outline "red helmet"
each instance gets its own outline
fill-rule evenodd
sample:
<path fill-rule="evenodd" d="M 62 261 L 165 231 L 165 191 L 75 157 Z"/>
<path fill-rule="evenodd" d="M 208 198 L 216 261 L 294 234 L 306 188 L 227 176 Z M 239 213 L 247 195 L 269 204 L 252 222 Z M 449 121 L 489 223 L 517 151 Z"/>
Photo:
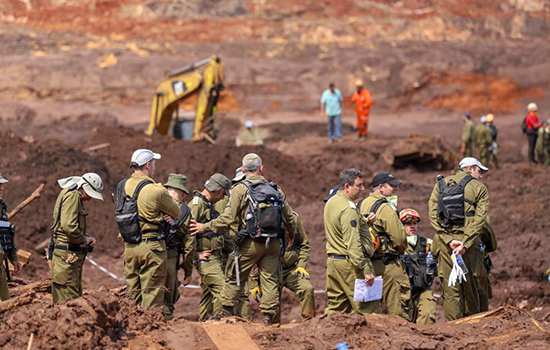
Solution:
<path fill-rule="evenodd" d="M 411 221 L 412 220 L 417 220 L 418 223 L 420 221 L 420 217 L 417 211 L 413 209 L 409 208 L 401 211 L 399 216 L 402 223 L 406 223 Z"/>

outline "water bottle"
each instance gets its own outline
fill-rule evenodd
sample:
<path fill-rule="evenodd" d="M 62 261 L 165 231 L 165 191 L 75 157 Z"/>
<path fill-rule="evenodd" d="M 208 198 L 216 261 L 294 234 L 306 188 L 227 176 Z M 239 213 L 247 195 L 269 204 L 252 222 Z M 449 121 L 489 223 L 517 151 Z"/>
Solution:
<path fill-rule="evenodd" d="M 253 218 L 252 212 L 249 210 L 248 209 L 246 216 L 246 221 L 247 221 Z"/>
<path fill-rule="evenodd" d="M 432 275 L 434 273 L 435 267 L 435 261 L 431 252 L 432 251 L 428 252 L 426 260 L 427 272 L 428 275 Z"/>
<path fill-rule="evenodd" d="M 346 342 L 342 342 L 338 344 L 337 345 L 337 350 L 348 350 L 348 347 Z"/>
<path fill-rule="evenodd" d="M 483 244 L 479 244 L 479 248 L 480 252 L 484 253 L 483 252 L 485 251 L 484 246 Z"/>
<path fill-rule="evenodd" d="M 464 274 L 467 274 L 469 270 L 468 269 L 464 262 L 461 254 L 457 254 L 456 256 L 457 262 L 461 269 L 463 270 Z"/>

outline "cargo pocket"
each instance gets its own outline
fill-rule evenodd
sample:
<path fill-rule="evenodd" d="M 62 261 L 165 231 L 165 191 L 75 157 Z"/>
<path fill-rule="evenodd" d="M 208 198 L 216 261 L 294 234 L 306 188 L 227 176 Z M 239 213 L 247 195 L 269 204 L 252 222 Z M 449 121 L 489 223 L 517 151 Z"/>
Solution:
<path fill-rule="evenodd" d="M 81 262 L 76 261 L 71 264 L 67 262 L 67 257 L 71 252 L 56 249 L 53 254 L 52 263 L 52 282 L 62 285 L 69 285 L 74 284 L 78 279 L 78 270 L 77 265 Z"/>
<path fill-rule="evenodd" d="M 411 322 L 412 314 L 412 310 L 411 303 L 412 305 L 411 296 L 411 288 L 409 282 L 397 281 L 396 282 L 399 286 L 399 299 L 402 311 L 402 317 L 407 320 Z"/>

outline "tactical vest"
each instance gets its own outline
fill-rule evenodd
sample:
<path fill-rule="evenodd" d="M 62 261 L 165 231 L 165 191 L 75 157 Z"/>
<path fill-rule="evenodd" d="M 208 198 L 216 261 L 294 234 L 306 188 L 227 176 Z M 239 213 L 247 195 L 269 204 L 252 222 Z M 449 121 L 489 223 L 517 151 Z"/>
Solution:
<path fill-rule="evenodd" d="M 201 223 L 205 224 L 219 217 L 220 213 L 216 210 L 214 205 L 201 193 L 196 193 L 195 196 L 203 200 L 208 204 L 210 213 L 210 219 L 204 220 L 206 221 Z M 205 233 L 198 234 L 196 235 L 197 241 L 204 238 L 209 239 L 213 239 L 211 238 L 222 236 L 223 234 L 224 233 L 207 232 L 203 232 Z"/>
<path fill-rule="evenodd" d="M 401 258 L 405 265 L 406 271 L 410 281 L 412 292 L 424 290 L 431 288 L 433 281 L 433 275 L 429 275 L 427 272 L 428 269 L 426 261 L 427 257 L 427 238 L 418 235 L 418 239 L 414 253 L 405 252 Z"/>
<path fill-rule="evenodd" d="M 170 246 L 175 246 L 180 244 L 180 242 L 179 242 L 175 244 L 171 244 L 171 242 L 176 236 L 178 231 L 180 227 L 190 214 L 192 212 L 186 203 L 182 203 L 180 207 L 180 211 L 181 213 L 179 217 L 174 219 L 172 224 L 169 227 L 169 229 L 166 235 L 166 243 Z"/>
<path fill-rule="evenodd" d="M 7 213 L 7 206 L 4 201 L 0 198 L 0 214 L 1 212 L 0 221 L 0 245 L 2 250 L 6 252 L 12 251 L 16 249 L 14 242 L 15 227 L 9 223 Z"/>

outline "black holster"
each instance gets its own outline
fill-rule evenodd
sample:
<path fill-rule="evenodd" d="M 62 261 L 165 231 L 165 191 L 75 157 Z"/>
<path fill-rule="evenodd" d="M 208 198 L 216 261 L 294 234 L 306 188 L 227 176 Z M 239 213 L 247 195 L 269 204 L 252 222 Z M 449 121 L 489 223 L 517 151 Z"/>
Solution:
<path fill-rule="evenodd" d="M 488 273 L 489 272 L 492 270 L 493 266 L 492 260 L 491 259 L 489 255 L 486 255 L 484 259 L 484 265 Z"/>

